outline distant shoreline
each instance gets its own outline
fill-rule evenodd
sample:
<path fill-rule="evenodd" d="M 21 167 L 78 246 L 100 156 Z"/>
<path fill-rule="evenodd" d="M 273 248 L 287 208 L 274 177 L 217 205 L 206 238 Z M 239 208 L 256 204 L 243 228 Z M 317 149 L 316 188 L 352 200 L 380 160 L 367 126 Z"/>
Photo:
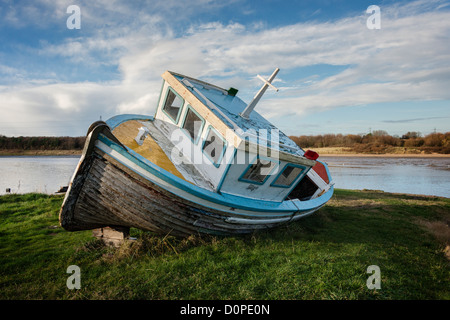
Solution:
<path fill-rule="evenodd" d="M 82 150 L 0 150 L 0 157 L 3 156 L 81 156 L 82 154 Z"/>
<path fill-rule="evenodd" d="M 380 154 L 369 154 L 361 153 L 357 154 L 355 153 L 351 153 L 345 154 L 347 153 L 331 154 L 319 153 L 319 161 L 321 156 L 326 157 L 376 157 L 383 158 L 381 157 L 388 158 L 450 158 L 450 154 L 396 154 L 392 153 Z"/>
<path fill-rule="evenodd" d="M 312 148 L 312 150 L 318 153 L 320 159 L 320 156 L 333 157 L 374 157 L 397 158 L 435 158 L 437 157 L 442 158 L 446 158 L 450 157 L 450 154 L 438 153 L 431 153 L 419 152 L 413 149 L 398 148 L 387 150 L 392 152 L 378 153 L 358 153 L 348 149 L 344 147 L 325 147 L 323 148 Z M 305 150 L 308 148 L 304 148 Z"/>
<path fill-rule="evenodd" d="M 323 152 L 319 149 L 314 149 L 314 151 L 319 152 L 319 157 L 374 157 L 397 158 L 450 158 L 450 154 L 439 154 L 435 153 L 429 154 L 421 153 L 417 154 L 409 153 L 385 153 L 381 154 L 359 153 L 347 153 L 343 152 L 335 153 L 329 153 Z M 0 150 L 0 157 L 13 156 L 82 156 L 82 150 Z"/>

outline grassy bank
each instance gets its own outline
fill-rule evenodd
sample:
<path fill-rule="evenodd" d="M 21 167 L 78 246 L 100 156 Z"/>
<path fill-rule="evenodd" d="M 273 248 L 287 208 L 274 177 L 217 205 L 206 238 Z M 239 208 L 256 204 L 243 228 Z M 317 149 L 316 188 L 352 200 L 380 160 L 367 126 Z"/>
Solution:
<path fill-rule="evenodd" d="M 133 228 L 131 233 L 139 239 L 118 249 L 108 248 L 92 237 L 91 231 L 68 232 L 58 226 L 58 213 L 63 197 L 36 194 L 0 196 L 0 299 L 274 299 L 450 299 L 450 266 L 445 250 L 449 243 L 450 199 L 420 196 L 398 195 L 372 191 L 357 191 L 337 190 L 329 204 L 314 215 L 276 230 L 256 233 L 248 236 L 227 238 L 196 236 L 182 240 L 169 237 L 160 238 Z M 381 273 L 381 290 L 369 290 L 365 284 L 369 275 L 365 272 L 370 265 L 379 265 Z M 70 275 L 65 272 L 70 264 L 81 268 L 81 289 L 69 290 L 65 283 Z"/>

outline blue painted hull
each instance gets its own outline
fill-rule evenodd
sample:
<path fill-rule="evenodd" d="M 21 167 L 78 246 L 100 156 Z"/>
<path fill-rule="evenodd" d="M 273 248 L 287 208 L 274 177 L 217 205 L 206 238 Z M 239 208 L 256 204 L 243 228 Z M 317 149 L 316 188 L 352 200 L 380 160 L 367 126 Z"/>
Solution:
<path fill-rule="evenodd" d="M 65 229 L 73 231 L 108 227 L 132 227 L 155 232 L 159 234 L 170 234 L 183 237 L 199 233 L 227 235 L 246 234 L 258 230 L 276 227 L 291 222 L 315 212 L 329 200 L 333 193 L 333 187 L 319 197 L 308 201 L 286 200 L 281 202 L 265 201 L 213 192 L 199 187 L 185 181 L 157 166 L 121 144 L 112 134 L 107 124 L 99 124 L 89 133 L 84 152 L 70 185 L 60 213 L 60 222 Z"/>

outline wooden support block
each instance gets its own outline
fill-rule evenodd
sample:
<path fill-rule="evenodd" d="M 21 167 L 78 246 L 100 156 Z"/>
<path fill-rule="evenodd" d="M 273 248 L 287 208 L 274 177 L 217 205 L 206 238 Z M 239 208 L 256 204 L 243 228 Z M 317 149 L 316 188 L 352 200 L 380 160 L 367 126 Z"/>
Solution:
<path fill-rule="evenodd" d="M 119 247 L 124 241 L 134 240 L 129 237 L 129 228 L 123 227 L 113 227 L 115 228 L 107 227 L 102 228 L 93 229 L 93 236 L 103 241 L 106 245 L 110 246 Z"/>

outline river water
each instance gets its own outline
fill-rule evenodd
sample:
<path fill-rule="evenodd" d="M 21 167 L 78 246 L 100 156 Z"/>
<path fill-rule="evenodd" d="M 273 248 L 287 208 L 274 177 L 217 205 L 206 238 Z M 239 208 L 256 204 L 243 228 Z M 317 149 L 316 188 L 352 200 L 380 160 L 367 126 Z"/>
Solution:
<path fill-rule="evenodd" d="M 450 198 L 450 158 L 403 158 L 359 157 L 333 157 L 321 156 L 320 159 L 328 164 L 336 188 L 360 190 L 364 189 L 381 190 L 388 192 L 433 195 Z M 0 194 L 5 194 L 7 188 L 11 189 L 11 193 L 19 193 L 38 192 L 52 194 L 59 190 L 61 186 L 67 186 L 78 163 L 79 156 L 21 156 L 19 157 L 0 157 Z"/>
<path fill-rule="evenodd" d="M 11 193 L 24 193 L 35 192 L 51 194 L 56 192 L 63 186 L 67 186 L 74 172 L 79 160 L 80 156 L 27 156 L 11 157 L 8 156 L 4 157 L 0 157 L 0 194 L 5 194 L 7 188 L 11 188 Z"/>
<path fill-rule="evenodd" d="M 387 192 L 417 194 L 441 196 L 450 198 L 450 157 L 422 157 L 413 158 L 381 157 L 328 157 L 324 156 L 319 158 L 328 164 L 330 172 L 335 183 L 335 188 L 360 190 L 364 189 L 381 190 Z"/>

